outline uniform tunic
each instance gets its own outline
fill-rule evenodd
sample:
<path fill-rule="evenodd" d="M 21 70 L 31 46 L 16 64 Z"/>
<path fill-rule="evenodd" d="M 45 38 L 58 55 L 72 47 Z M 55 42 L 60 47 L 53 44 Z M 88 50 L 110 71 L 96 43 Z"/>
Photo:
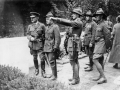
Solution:
<path fill-rule="evenodd" d="M 115 24 L 113 28 L 113 32 L 111 32 L 115 35 L 112 48 L 109 60 L 109 62 L 114 63 L 120 63 L 120 23 L 116 23 L 118 24 Z"/>
<path fill-rule="evenodd" d="M 45 31 L 45 25 L 43 23 L 37 22 L 36 24 L 32 24 L 28 26 L 27 33 L 27 37 L 29 41 L 28 45 L 31 51 L 38 50 L 36 51 L 43 50 L 44 43 Z M 34 37 L 35 39 L 35 41 L 31 41 L 31 37 Z"/>
<path fill-rule="evenodd" d="M 89 45 L 90 43 L 94 44 L 95 42 L 94 41 L 95 33 L 97 25 L 93 20 L 92 22 L 88 23 L 86 23 L 85 28 L 85 39 L 84 37 L 85 41 L 84 39 L 84 45 Z"/>
<path fill-rule="evenodd" d="M 95 37 L 95 46 L 94 50 L 93 54 L 94 52 L 93 59 L 94 59 L 98 58 L 102 56 L 103 56 L 103 55 L 106 51 L 105 39 L 105 35 L 107 35 L 109 31 L 108 30 L 106 25 L 104 21 L 100 21 L 97 26 Z"/>
<path fill-rule="evenodd" d="M 60 41 L 61 43 L 60 33 L 58 25 L 54 24 L 50 26 L 48 26 L 46 27 L 45 36 L 45 41 L 44 48 L 44 52 L 52 52 L 54 48 L 55 48 L 59 49 Z"/>
<path fill-rule="evenodd" d="M 82 21 L 78 18 L 74 20 L 70 20 L 62 19 L 58 20 L 58 24 L 59 23 L 63 25 L 70 26 L 71 28 L 70 27 L 70 32 L 71 34 L 69 36 L 68 43 L 67 47 L 68 45 L 68 51 L 74 51 L 73 46 L 73 38 L 72 38 L 74 34 L 77 36 L 75 40 L 76 44 L 77 43 L 75 51 L 80 51 L 80 42 L 79 44 L 80 40 L 80 36 L 82 31 L 83 25 Z"/>

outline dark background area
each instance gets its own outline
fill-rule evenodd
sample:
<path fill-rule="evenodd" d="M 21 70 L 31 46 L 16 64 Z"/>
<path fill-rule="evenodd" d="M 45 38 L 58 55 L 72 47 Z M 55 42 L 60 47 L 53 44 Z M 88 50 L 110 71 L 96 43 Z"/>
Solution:
<path fill-rule="evenodd" d="M 27 27 L 30 23 L 30 12 L 32 12 L 32 11 L 40 13 L 40 17 L 39 21 L 45 24 L 45 17 L 48 12 L 52 10 L 54 13 L 54 11 L 59 12 L 57 15 L 58 16 L 66 18 L 69 18 L 69 13 L 71 6 L 73 9 L 75 5 L 80 6 L 83 10 L 85 12 L 90 9 L 91 9 L 93 13 L 101 6 L 106 13 L 106 14 L 111 16 L 111 19 L 113 23 L 116 23 L 115 18 L 116 20 L 116 16 L 120 15 L 120 0 L 0 0 L 0 37 L 17 37 L 24 36 L 26 35 L 26 31 Z M 66 27 L 60 26 L 60 30 L 63 31 L 65 28 Z M 51 4 L 51 1 L 55 3 L 55 5 Z M 62 13 L 60 12 L 59 11 L 59 10 L 63 12 Z M 71 3 L 73 4 L 70 4 Z M 102 4 L 99 4 L 100 3 Z"/>

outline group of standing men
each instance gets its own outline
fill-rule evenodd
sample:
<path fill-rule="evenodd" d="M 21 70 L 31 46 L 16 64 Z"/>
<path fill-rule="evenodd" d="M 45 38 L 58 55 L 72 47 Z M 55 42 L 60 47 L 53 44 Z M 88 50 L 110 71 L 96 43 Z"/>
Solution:
<path fill-rule="evenodd" d="M 33 59 L 35 67 L 35 74 L 38 75 L 39 73 L 39 69 L 37 57 L 39 55 L 41 62 L 40 67 L 41 65 L 41 76 L 45 78 L 51 78 L 51 80 L 56 80 L 57 78 L 57 74 L 56 57 L 56 53 L 58 52 L 61 40 L 60 36 L 59 25 L 58 27 L 57 23 L 70 27 L 69 32 L 68 42 L 67 45 L 67 49 L 70 61 L 71 66 L 73 71 L 73 75 L 71 79 L 69 79 L 70 83 L 68 84 L 73 85 L 77 84 L 80 82 L 79 71 L 78 53 L 80 50 L 80 36 L 83 29 L 83 25 L 82 18 L 83 15 L 82 10 L 81 8 L 77 8 L 73 9 L 71 17 L 73 18 L 71 20 L 60 18 L 54 17 L 52 13 L 50 11 L 46 16 L 46 22 L 47 26 L 46 26 L 38 21 L 39 17 L 39 13 L 33 12 L 31 12 L 31 19 L 32 25 L 31 23 L 28 27 L 27 33 L 27 37 L 29 41 L 29 45 L 30 51 L 33 56 Z M 85 14 L 86 18 L 85 31 L 85 35 L 84 44 L 87 51 L 88 56 L 89 55 L 90 64 L 89 66 L 91 67 L 86 68 L 86 71 L 91 71 L 93 67 L 93 64 L 95 64 L 100 75 L 98 78 L 92 80 L 97 81 L 98 81 L 98 84 L 106 83 L 107 81 L 103 71 L 104 69 L 103 61 L 104 59 L 104 54 L 106 51 L 106 43 L 105 36 L 108 36 L 109 32 L 109 31 L 104 21 L 105 15 L 104 11 L 100 8 L 94 15 L 89 11 Z M 45 63 L 46 61 L 49 65 L 50 64 L 52 72 L 52 76 L 47 76 L 45 73 Z M 97 23 L 94 21 L 92 19 L 93 16 L 96 17 Z"/>

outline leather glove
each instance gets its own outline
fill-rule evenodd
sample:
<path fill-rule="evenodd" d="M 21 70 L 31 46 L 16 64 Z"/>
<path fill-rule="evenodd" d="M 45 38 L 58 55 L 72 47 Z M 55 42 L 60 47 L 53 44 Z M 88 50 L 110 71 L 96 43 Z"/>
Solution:
<path fill-rule="evenodd" d="M 35 41 L 35 38 L 33 37 L 32 36 L 30 40 L 32 41 Z"/>
<path fill-rule="evenodd" d="M 92 47 L 93 46 L 91 42 L 89 45 L 89 47 Z"/>

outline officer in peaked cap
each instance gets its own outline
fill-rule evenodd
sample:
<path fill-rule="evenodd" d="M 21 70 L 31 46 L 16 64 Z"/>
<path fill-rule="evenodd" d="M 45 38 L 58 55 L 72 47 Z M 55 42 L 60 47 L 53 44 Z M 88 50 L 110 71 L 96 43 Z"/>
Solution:
<path fill-rule="evenodd" d="M 95 46 L 93 54 L 93 61 L 98 70 L 98 71 L 100 74 L 98 78 L 92 80 L 97 81 L 98 84 L 106 83 L 107 81 L 107 80 L 104 73 L 104 62 L 103 64 L 104 60 L 104 54 L 106 53 L 106 49 L 108 49 L 108 48 L 107 44 L 108 45 L 111 43 L 108 44 L 108 43 L 110 40 L 111 35 L 110 37 L 110 31 L 109 31 L 105 22 L 105 17 L 104 19 L 105 15 L 105 14 L 103 10 L 101 9 L 103 8 L 101 8 L 97 10 L 95 14 L 97 22 L 97 26 L 95 34 L 95 39 L 94 37 L 95 41 Z"/>
<path fill-rule="evenodd" d="M 39 73 L 38 57 L 37 59 L 38 55 L 39 56 L 41 61 L 40 60 L 41 64 L 41 76 L 44 77 L 45 73 L 45 56 L 43 52 L 44 41 L 45 35 L 45 25 L 42 23 L 38 21 L 39 17 L 40 14 L 36 12 L 30 12 L 30 16 L 31 20 L 32 23 L 28 26 L 27 33 L 27 39 L 29 40 L 28 47 L 29 45 L 31 55 L 33 55 L 33 60 L 35 68 L 35 75 L 38 75 Z"/>
<path fill-rule="evenodd" d="M 82 31 L 83 25 L 82 20 L 81 22 L 82 10 L 80 7 L 76 7 L 78 8 L 73 9 L 71 17 L 72 17 L 72 20 L 61 18 L 59 18 L 51 17 L 51 20 L 56 21 L 56 22 L 66 26 L 69 26 L 70 27 L 69 32 L 70 30 L 70 33 L 68 41 L 68 45 L 67 50 L 69 55 L 70 63 L 72 67 L 73 72 L 73 76 L 70 80 L 69 78 L 70 83 L 68 84 L 73 85 L 78 84 L 80 82 L 79 71 L 79 66 L 78 57 L 78 53 L 80 50 L 80 36 Z"/>
<path fill-rule="evenodd" d="M 49 79 L 54 80 L 58 79 L 57 78 L 57 71 L 56 56 L 57 54 L 55 53 L 58 53 L 59 48 L 61 40 L 60 35 L 59 26 L 52 21 L 54 20 L 50 20 L 50 17 L 53 17 L 53 14 L 50 12 L 48 12 L 46 16 L 46 25 L 47 23 L 45 34 L 45 38 L 44 51 L 46 55 L 46 57 L 47 57 L 51 67 L 52 71 L 52 77 Z"/>
<path fill-rule="evenodd" d="M 41 15 L 39 13 L 35 12 L 30 12 L 30 17 L 39 17 Z"/>
<path fill-rule="evenodd" d="M 85 15 L 86 17 L 86 21 L 85 30 L 84 43 L 86 52 L 89 57 L 89 67 L 84 68 L 87 69 L 84 71 L 92 71 L 93 69 L 93 55 L 94 45 L 95 43 L 94 38 L 95 32 L 97 25 L 92 19 L 93 14 L 92 13 L 90 10 L 88 11 L 87 11 Z"/>

